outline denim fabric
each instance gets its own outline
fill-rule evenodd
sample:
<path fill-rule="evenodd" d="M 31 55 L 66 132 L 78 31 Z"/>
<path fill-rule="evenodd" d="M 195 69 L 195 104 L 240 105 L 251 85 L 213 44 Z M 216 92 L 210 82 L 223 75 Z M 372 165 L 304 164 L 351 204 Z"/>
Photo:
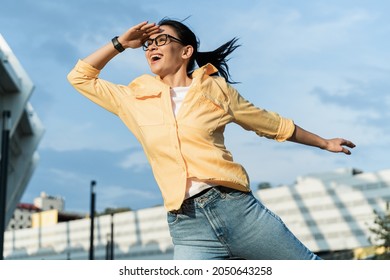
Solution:
<path fill-rule="evenodd" d="M 251 259 L 284 260 L 293 259 L 312 260 L 320 258 L 303 245 L 290 231 L 278 216 L 273 213 L 254 197 L 252 193 L 247 193 L 223 187 L 214 187 L 198 197 L 185 200 L 180 210 L 168 212 L 167 217 L 170 232 L 174 246 L 174 259 L 207 259 L 211 260 L 228 259 Z"/>

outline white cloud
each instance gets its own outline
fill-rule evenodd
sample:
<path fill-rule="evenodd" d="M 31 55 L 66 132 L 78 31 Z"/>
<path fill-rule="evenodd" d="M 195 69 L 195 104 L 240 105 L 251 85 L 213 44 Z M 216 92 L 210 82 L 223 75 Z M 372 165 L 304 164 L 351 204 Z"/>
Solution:
<path fill-rule="evenodd" d="M 139 208 L 142 201 L 148 204 L 152 201 L 161 201 L 161 196 L 158 192 L 152 191 L 145 191 L 141 189 L 135 189 L 129 186 L 109 185 L 102 188 L 97 189 L 97 196 L 99 200 L 99 208 L 102 209 L 112 207 L 126 207 L 135 208 Z"/>
<path fill-rule="evenodd" d="M 49 172 L 48 176 L 50 176 L 55 183 L 64 186 L 70 187 L 74 186 L 85 185 L 86 182 L 89 182 L 89 178 L 86 176 L 74 171 L 72 171 L 61 169 L 51 168 L 47 171 Z M 52 186 L 47 186 L 50 187 Z"/>
<path fill-rule="evenodd" d="M 131 169 L 135 172 L 141 172 L 146 170 L 144 169 L 150 169 L 149 163 L 143 151 L 138 151 L 128 155 L 124 160 L 119 163 L 119 166 L 124 169 Z"/>
<path fill-rule="evenodd" d="M 65 151 L 89 149 L 112 151 L 118 151 L 126 149 L 138 144 L 135 138 L 124 126 L 118 118 L 110 118 L 109 114 L 105 112 L 101 113 L 93 113 L 92 116 L 87 114 L 78 117 L 79 120 L 74 120 L 71 116 L 66 117 L 55 115 L 50 116 L 44 121 L 44 126 L 48 128 L 40 146 L 41 149 L 51 149 L 59 151 Z M 96 115 L 96 118 L 91 117 Z"/>

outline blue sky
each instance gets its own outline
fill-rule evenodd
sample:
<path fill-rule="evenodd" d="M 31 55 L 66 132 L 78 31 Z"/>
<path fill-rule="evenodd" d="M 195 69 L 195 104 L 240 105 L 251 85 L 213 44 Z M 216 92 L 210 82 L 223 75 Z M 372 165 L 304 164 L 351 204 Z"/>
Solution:
<path fill-rule="evenodd" d="M 297 176 L 315 172 L 325 172 L 339 168 L 352 167 L 371 172 L 390 168 L 388 147 L 390 142 L 390 51 L 390 2 L 383 0 L 365 1 L 353 0 L 284 1 L 272 0 L 213 1 L 205 0 L 192 1 L 64 0 L 3 0 L 0 12 L 0 31 L 35 84 L 35 90 L 30 101 L 45 126 L 46 132 L 39 149 L 40 162 L 23 197 L 23 202 L 31 202 L 42 190 L 51 195 L 65 197 L 67 211 L 89 212 L 89 185 L 91 180 L 97 180 L 97 207 L 99 211 L 107 207 L 128 207 L 139 209 L 162 204 L 162 200 L 150 168 L 136 139 L 115 116 L 92 103 L 76 92 L 67 82 L 66 75 L 77 61 L 134 25 L 145 20 L 156 22 L 165 16 L 177 19 L 189 18 L 184 22 L 199 36 L 201 51 L 212 50 L 234 37 L 238 37 L 241 45 L 232 56 L 229 64 L 233 79 L 240 82 L 236 86 L 242 95 L 258 106 L 278 113 L 293 120 L 302 127 L 326 138 L 343 137 L 352 140 L 357 145 L 351 156 L 329 153 L 315 148 L 289 143 L 278 143 L 258 136 L 235 125 L 228 126 L 226 133 L 226 144 L 236 160 L 244 165 L 250 175 L 252 188 L 264 181 L 277 185 L 293 183 Z M 127 84 L 138 75 L 149 72 L 142 49 L 126 51 L 112 60 L 102 72 L 101 77 L 117 83 Z"/>

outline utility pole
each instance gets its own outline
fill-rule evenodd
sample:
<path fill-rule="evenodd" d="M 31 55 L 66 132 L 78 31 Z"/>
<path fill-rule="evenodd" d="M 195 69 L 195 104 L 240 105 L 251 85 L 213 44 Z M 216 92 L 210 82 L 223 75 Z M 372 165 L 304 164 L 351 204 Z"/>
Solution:
<path fill-rule="evenodd" d="M 0 260 L 4 260 L 4 236 L 5 228 L 6 206 L 7 186 L 8 164 L 9 147 L 9 143 L 11 124 L 11 111 L 3 111 L 3 117 L 2 140 L 1 150 L 0 173 Z"/>
<path fill-rule="evenodd" d="M 96 181 L 92 180 L 90 186 L 90 245 L 89 256 L 89 260 L 94 260 L 94 228 L 95 208 L 95 189 Z"/>
<path fill-rule="evenodd" d="M 110 254 L 111 260 L 114 260 L 114 243 L 115 245 L 114 240 L 114 213 L 111 213 L 111 230 L 110 247 Z"/>
<path fill-rule="evenodd" d="M 114 213 L 112 213 L 110 214 L 111 218 L 111 223 L 110 234 L 107 234 L 106 254 L 106 260 L 114 260 Z"/>

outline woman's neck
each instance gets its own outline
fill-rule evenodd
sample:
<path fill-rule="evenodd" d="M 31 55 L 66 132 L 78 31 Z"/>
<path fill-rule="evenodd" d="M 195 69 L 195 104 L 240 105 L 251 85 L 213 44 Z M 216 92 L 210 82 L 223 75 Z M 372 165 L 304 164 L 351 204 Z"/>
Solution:
<path fill-rule="evenodd" d="M 189 77 L 188 77 L 187 73 L 182 72 L 178 72 L 176 73 L 170 74 L 163 77 L 161 77 L 162 81 L 166 84 L 170 86 L 171 88 L 178 87 L 183 87 L 190 86 L 192 81 L 193 80 Z"/>

